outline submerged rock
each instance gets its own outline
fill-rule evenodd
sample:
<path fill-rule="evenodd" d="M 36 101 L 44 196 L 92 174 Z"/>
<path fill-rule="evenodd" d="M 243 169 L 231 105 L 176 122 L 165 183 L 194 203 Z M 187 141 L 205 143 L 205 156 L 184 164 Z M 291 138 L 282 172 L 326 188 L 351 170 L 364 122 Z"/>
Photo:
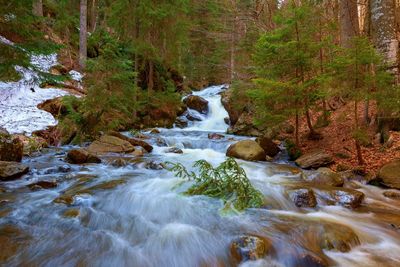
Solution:
<path fill-rule="evenodd" d="M 264 258 L 271 249 L 273 244 L 267 238 L 250 235 L 242 235 L 237 238 L 231 242 L 230 250 L 233 258 L 238 262 L 242 262 L 252 260 L 256 260 Z"/>
<path fill-rule="evenodd" d="M 337 187 L 342 187 L 344 183 L 344 179 L 343 178 L 340 174 L 336 173 L 330 169 L 328 168 L 322 167 L 317 170 L 316 173 L 311 174 L 313 175 L 303 176 L 307 181 L 308 181 L 318 185 L 323 185 Z"/>
<path fill-rule="evenodd" d="M 209 133 L 208 135 L 208 139 L 215 140 L 219 140 L 225 138 L 225 136 L 221 134 L 215 133 Z"/>
<path fill-rule="evenodd" d="M 315 196 L 313 190 L 309 189 L 297 189 L 288 192 L 289 196 L 294 203 L 297 207 L 314 207 L 317 205 L 317 201 Z"/>
<path fill-rule="evenodd" d="M 268 156 L 273 158 L 274 157 L 280 152 L 280 149 L 278 145 L 273 142 L 270 138 L 266 137 L 260 137 L 256 139 L 256 142 L 263 148 L 265 152 Z"/>
<path fill-rule="evenodd" d="M 257 142 L 252 140 L 243 140 L 234 144 L 229 147 L 226 153 L 227 156 L 250 161 L 265 161 L 266 157 L 265 151 L 261 148 Z"/>
<path fill-rule="evenodd" d="M 179 128 L 184 128 L 188 126 L 188 121 L 186 119 L 179 117 L 178 117 L 175 122 L 175 126 Z"/>
<path fill-rule="evenodd" d="M 188 108 L 193 109 L 199 112 L 199 113 L 206 114 L 208 113 L 208 101 L 203 98 L 199 96 L 194 95 L 190 95 L 183 100 L 183 101 L 186 105 Z"/>
<path fill-rule="evenodd" d="M 41 181 L 34 183 L 27 185 L 27 187 L 28 187 L 32 190 L 48 189 L 56 188 L 57 187 L 57 183 L 53 181 Z"/>
<path fill-rule="evenodd" d="M 327 154 L 324 150 L 320 149 L 316 149 L 314 150 L 309 152 L 299 157 L 295 162 L 299 167 L 306 169 L 316 168 L 328 166 L 329 164 L 333 163 L 333 159 L 331 155 Z"/>
<path fill-rule="evenodd" d="M 134 151 L 135 149 L 133 145 L 129 142 L 125 140 L 123 140 L 117 137 L 109 135 L 105 135 L 100 138 L 100 139 L 95 141 L 88 146 L 87 150 L 88 152 L 93 154 L 112 153 L 129 153 Z"/>
<path fill-rule="evenodd" d="M 326 267 L 330 266 L 326 260 L 316 255 L 309 253 L 302 253 L 304 254 L 300 254 L 296 260 L 296 265 L 294 266 L 315 267 Z"/>
<path fill-rule="evenodd" d="M 24 147 L 23 143 L 20 139 L 8 134 L 7 133 L 3 134 L 0 133 L 0 161 L 14 161 L 19 162 L 22 160 Z"/>
<path fill-rule="evenodd" d="M 183 151 L 180 149 L 176 147 L 172 147 L 168 149 L 167 148 L 166 153 L 170 153 L 183 154 Z"/>
<path fill-rule="evenodd" d="M 22 247 L 28 246 L 31 238 L 27 233 L 17 227 L 16 225 L 7 224 L 0 226 L 0 262 L 3 264 L 9 259 L 16 255 Z"/>
<path fill-rule="evenodd" d="M 0 161 L 0 180 L 5 181 L 17 179 L 28 172 L 29 171 L 29 167 L 23 164 L 16 162 L 4 161 Z"/>
<path fill-rule="evenodd" d="M 150 134 L 160 134 L 161 133 L 160 130 L 156 129 L 158 128 L 153 128 L 150 132 Z"/>
<path fill-rule="evenodd" d="M 381 182 L 384 185 L 390 188 L 399 189 L 400 189 L 400 160 L 395 160 L 383 166 L 379 171 L 377 177 Z"/>
<path fill-rule="evenodd" d="M 67 160 L 71 163 L 75 164 L 94 163 L 101 163 L 101 159 L 94 155 L 83 149 L 72 149 L 74 150 L 70 150 L 67 155 Z"/>
<path fill-rule="evenodd" d="M 325 187 L 313 188 L 317 196 L 318 201 L 328 205 L 340 205 L 349 208 L 356 208 L 360 206 L 363 200 L 365 195 L 361 192 L 356 190 L 346 188 Z"/>

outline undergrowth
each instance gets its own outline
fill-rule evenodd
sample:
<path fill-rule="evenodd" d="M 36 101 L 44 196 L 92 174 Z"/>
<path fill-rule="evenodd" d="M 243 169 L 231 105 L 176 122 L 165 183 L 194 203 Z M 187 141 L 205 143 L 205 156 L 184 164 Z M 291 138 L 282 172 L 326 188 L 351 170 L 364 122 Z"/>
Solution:
<path fill-rule="evenodd" d="M 196 161 L 193 166 L 198 169 L 198 175 L 194 172 L 189 172 L 182 164 L 167 162 L 166 164 L 168 170 L 174 172 L 177 177 L 182 178 L 188 181 L 194 181 L 194 184 L 184 193 L 188 195 L 204 195 L 216 198 L 222 199 L 228 209 L 233 203 L 233 208 L 239 211 L 241 211 L 247 208 L 257 208 L 262 206 L 263 202 L 263 196 L 261 192 L 253 187 L 248 178 L 245 172 L 233 158 L 228 158 L 228 159 L 215 168 L 205 160 Z"/>

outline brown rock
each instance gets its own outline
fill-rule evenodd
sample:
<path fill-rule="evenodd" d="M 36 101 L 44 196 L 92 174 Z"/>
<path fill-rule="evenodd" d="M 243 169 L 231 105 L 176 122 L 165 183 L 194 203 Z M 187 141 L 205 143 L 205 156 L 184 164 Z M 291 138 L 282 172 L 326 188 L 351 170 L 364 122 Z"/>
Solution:
<path fill-rule="evenodd" d="M 45 189 L 49 189 L 56 188 L 57 187 L 57 183 L 52 181 L 41 181 L 27 185 L 30 189 L 34 191 L 35 190 Z"/>
<path fill-rule="evenodd" d="M 379 171 L 377 177 L 381 182 L 381 183 L 390 188 L 399 189 L 400 189 L 400 160 L 395 160 L 383 166 Z"/>
<path fill-rule="evenodd" d="M 87 149 L 88 152 L 92 154 L 113 153 L 129 153 L 134 151 L 135 149 L 133 145 L 129 142 L 118 137 L 113 136 L 109 135 L 104 135 L 98 140 L 97 140 L 90 144 L 90 145 Z"/>
<path fill-rule="evenodd" d="M 48 112 L 52 114 L 56 118 L 67 113 L 67 108 L 62 101 L 62 97 L 58 97 L 53 99 L 47 100 L 37 106 L 38 108 Z"/>
<path fill-rule="evenodd" d="M 11 258 L 16 255 L 21 247 L 29 246 L 29 241 L 31 237 L 26 233 L 17 227 L 16 225 L 7 224 L 0 226 L 0 261 L 2 264 Z"/>
<path fill-rule="evenodd" d="M 20 162 L 22 159 L 24 146 L 22 141 L 18 138 L 13 137 L 12 135 L 4 134 L 0 134 L 0 161 L 13 161 Z"/>
<path fill-rule="evenodd" d="M 388 191 L 384 191 L 383 194 L 385 197 L 395 199 L 400 199 L 400 191 L 390 190 L 386 190 Z"/>
<path fill-rule="evenodd" d="M 0 180 L 4 181 L 13 180 L 19 178 L 23 175 L 27 173 L 29 171 L 29 167 L 20 163 L 14 162 L 4 161 L 0 161 Z"/>
<path fill-rule="evenodd" d="M 187 107 L 195 110 L 203 114 L 207 114 L 208 112 L 208 101 L 203 98 L 199 96 L 194 95 L 190 95 L 183 100 Z"/>
<path fill-rule="evenodd" d="M 271 157 L 275 157 L 280 151 L 280 150 L 277 144 L 274 143 L 270 138 L 266 137 L 258 137 L 257 139 L 256 137 L 256 142 L 263 148 L 266 154 Z"/>
<path fill-rule="evenodd" d="M 136 138 L 130 138 L 118 132 L 113 131 L 109 133 L 110 135 L 118 138 L 128 142 L 132 145 L 135 146 L 140 146 L 145 149 L 148 153 L 152 152 L 153 148 L 151 145 L 144 141 Z"/>
<path fill-rule="evenodd" d="M 313 190 L 309 189 L 296 189 L 298 190 L 289 191 L 289 196 L 297 207 L 315 207 L 317 204 L 316 198 L 314 194 Z"/>
<path fill-rule="evenodd" d="M 229 147 L 226 153 L 227 156 L 250 161 L 265 161 L 266 157 L 266 155 L 264 151 L 258 144 L 258 143 L 252 140 L 243 140 L 234 144 Z"/>
<path fill-rule="evenodd" d="M 169 148 L 166 152 L 167 153 L 172 153 L 181 154 L 184 152 L 180 149 L 175 147 L 173 147 Z"/>
<path fill-rule="evenodd" d="M 223 139 L 225 136 L 221 134 L 215 133 L 209 133 L 208 136 L 208 138 L 212 140 L 216 140 Z"/>
<path fill-rule="evenodd" d="M 74 164 L 94 163 L 101 163 L 101 159 L 100 159 L 96 156 L 90 153 L 84 149 L 73 149 L 68 152 L 67 157 L 68 161 Z"/>
<path fill-rule="evenodd" d="M 314 188 L 314 192 L 315 192 L 317 196 L 318 202 L 322 202 L 329 205 L 335 205 L 337 204 L 349 208 L 356 208 L 360 206 L 364 198 L 364 193 L 356 190 L 346 188 L 324 187 L 320 187 L 318 188 Z"/>
<path fill-rule="evenodd" d="M 301 156 L 295 161 L 298 166 L 305 169 L 316 168 L 323 167 L 327 166 L 333 162 L 333 158 L 323 150 L 319 149 L 315 149 L 315 150 L 309 152 Z"/>
<path fill-rule="evenodd" d="M 337 187 L 342 187 L 344 183 L 344 179 L 343 178 L 340 174 L 336 173 L 330 169 L 329 168 L 321 167 L 323 168 L 319 168 L 316 172 L 311 175 L 307 176 L 303 176 L 306 180 L 315 184 L 319 185 L 323 185 Z"/>

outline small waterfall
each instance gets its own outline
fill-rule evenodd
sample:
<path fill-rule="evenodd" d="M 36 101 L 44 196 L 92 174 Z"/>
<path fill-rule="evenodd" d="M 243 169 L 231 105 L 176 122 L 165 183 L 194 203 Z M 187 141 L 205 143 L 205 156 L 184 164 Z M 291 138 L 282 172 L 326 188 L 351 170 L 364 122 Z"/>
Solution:
<path fill-rule="evenodd" d="M 202 119 L 203 120 L 193 122 L 187 127 L 182 130 L 189 131 L 197 131 L 220 132 L 225 132 L 229 126 L 225 123 L 224 119 L 229 116 L 227 112 L 223 106 L 221 102 L 221 94 L 227 87 L 227 85 L 219 85 L 217 86 L 212 86 L 200 91 L 194 92 L 193 94 L 201 97 L 208 101 L 209 113 L 205 116 L 200 114 L 196 111 L 192 110 L 189 111 Z"/>

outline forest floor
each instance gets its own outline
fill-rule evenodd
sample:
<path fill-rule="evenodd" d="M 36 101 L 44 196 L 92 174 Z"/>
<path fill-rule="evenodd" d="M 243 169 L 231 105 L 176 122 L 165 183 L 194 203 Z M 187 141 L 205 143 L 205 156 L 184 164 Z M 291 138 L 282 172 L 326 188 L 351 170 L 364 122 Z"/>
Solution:
<path fill-rule="evenodd" d="M 355 142 L 352 137 L 354 124 L 354 102 L 348 102 L 341 106 L 330 114 L 330 122 L 328 126 L 316 129 L 324 138 L 320 140 L 310 140 L 307 138 L 308 130 L 305 119 L 302 117 L 300 131 L 300 148 L 304 153 L 316 148 L 322 148 L 331 154 L 334 158 L 335 162 L 331 167 L 333 170 L 337 170 L 338 165 L 345 166 L 352 169 L 359 167 L 356 153 Z M 371 105 L 369 114 L 372 119 L 367 131 L 368 137 L 370 144 L 362 147 L 362 152 L 365 163 L 365 171 L 372 174 L 377 172 L 381 166 L 395 159 L 400 159 L 400 132 L 390 132 L 392 140 L 391 145 L 387 147 L 379 142 L 376 137 L 376 105 Z M 363 117 L 363 104 L 359 104 L 358 120 L 361 122 Z M 316 112 L 313 116 L 313 122 L 317 121 L 317 117 L 321 114 Z"/>

